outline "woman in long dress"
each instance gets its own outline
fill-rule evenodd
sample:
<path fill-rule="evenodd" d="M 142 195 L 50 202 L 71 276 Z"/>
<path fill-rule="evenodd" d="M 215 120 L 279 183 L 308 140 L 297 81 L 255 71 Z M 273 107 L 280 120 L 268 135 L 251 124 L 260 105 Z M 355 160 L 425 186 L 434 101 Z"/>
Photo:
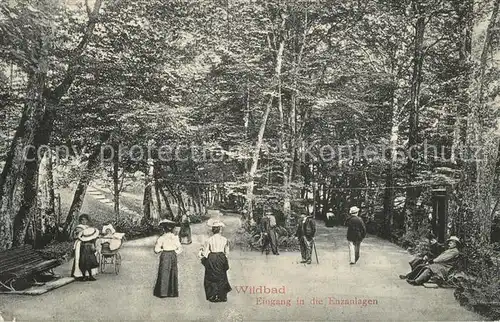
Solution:
<path fill-rule="evenodd" d="M 178 278 L 177 255 L 183 251 L 178 237 L 173 232 L 176 223 L 169 220 L 162 220 L 160 224 L 164 230 L 164 234 L 158 238 L 154 249 L 155 253 L 161 253 L 159 262 L 158 275 L 153 294 L 154 296 L 162 298 L 167 297 L 178 297 Z"/>
<path fill-rule="evenodd" d="M 181 219 L 179 234 L 179 237 L 181 244 L 191 244 L 192 242 L 191 235 L 190 222 L 188 214 L 184 214 Z"/>
<path fill-rule="evenodd" d="M 200 252 L 201 260 L 202 264 L 205 266 L 204 287 L 207 300 L 211 302 L 227 302 L 227 293 L 231 291 L 231 287 L 228 280 L 227 273 L 229 266 L 227 257 L 229 252 L 228 240 L 221 235 L 221 229 L 224 225 L 221 221 L 212 222 L 212 229 L 213 235 L 206 242 Z"/>

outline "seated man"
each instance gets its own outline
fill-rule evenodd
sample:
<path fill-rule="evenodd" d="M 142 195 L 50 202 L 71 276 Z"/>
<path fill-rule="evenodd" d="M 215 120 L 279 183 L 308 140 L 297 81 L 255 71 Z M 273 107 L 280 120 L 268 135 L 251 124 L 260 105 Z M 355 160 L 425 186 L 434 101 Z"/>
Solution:
<path fill-rule="evenodd" d="M 441 254 L 444 250 L 444 246 L 437 241 L 434 234 L 430 233 L 427 237 L 429 244 L 429 250 L 423 254 L 419 254 L 413 259 L 409 263 L 412 272 L 417 270 L 423 266 L 425 266 L 429 260 L 434 259 Z M 410 276 L 411 272 L 405 275 L 398 275 L 402 279 L 406 279 Z"/>
<path fill-rule="evenodd" d="M 416 285 L 421 285 L 429 281 L 433 277 L 437 277 L 446 280 L 448 274 L 455 264 L 456 264 L 460 254 L 458 248 L 460 244 L 460 240 L 455 236 L 453 236 L 448 239 L 448 249 L 433 260 L 429 260 L 425 265 L 421 265 L 408 274 L 407 281 L 409 284 Z"/>

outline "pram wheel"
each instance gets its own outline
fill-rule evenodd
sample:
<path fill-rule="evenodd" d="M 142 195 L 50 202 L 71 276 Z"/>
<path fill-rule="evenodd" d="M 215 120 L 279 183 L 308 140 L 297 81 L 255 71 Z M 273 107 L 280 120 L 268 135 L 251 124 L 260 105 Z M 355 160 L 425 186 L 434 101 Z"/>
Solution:
<path fill-rule="evenodd" d="M 115 273 L 118 274 L 120 269 L 121 263 L 121 257 L 120 253 L 116 253 L 114 263 Z"/>

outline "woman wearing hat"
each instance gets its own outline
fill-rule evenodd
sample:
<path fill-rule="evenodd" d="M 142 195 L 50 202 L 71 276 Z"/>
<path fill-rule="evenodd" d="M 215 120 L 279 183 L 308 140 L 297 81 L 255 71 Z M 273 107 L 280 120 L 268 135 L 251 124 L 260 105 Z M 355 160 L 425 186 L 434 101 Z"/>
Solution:
<path fill-rule="evenodd" d="M 99 231 L 95 228 L 89 227 L 79 232 L 78 238 L 81 243 L 80 247 L 79 262 L 79 268 L 83 275 L 83 281 L 96 281 L 92 273 L 92 269 L 98 268 L 99 264 L 96 255 L 96 241 L 99 236 Z M 88 273 L 88 276 L 85 274 Z"/>
<path fill-rule="evenodd" d="M 155 253 L 161 253 L 160 258 L 157 278 L 153 294 L 154 296 L 162 298 L 167 297 L 178 297 L 178 278 L 177 255 L 183 251 L 178 237 L 173 233 L 176 223 L 173 221 L 164 219 L 160 223 L 164 231 L 164 234 L 160 236 L 156 242 L 154 249 Z"/>
<path fill-rule="evenodd" d="M 434 277 L 445 281 L 450 271 L 454 266 L 456 264 L 460 254 L 458 248 L 461 244 L 459 238 L 455 236 L 451 236 L 447 241 L 448 245 L 448 249 L 442 253 L 437 257 L 428 261 L 428 264 L 418 270 L 413 271 L 408 275 L 407 282 L 413 285 L 421 285 L 427 282 Z"/>
<path fill-rule="evenodd" d="M 204 284 L 206 299 L 211 302 L 227 302 L 227 293 L 231 291 L 231 287 L 228 280 L 227 271 L 229 268 L 227 257 L 229 252 L 228 240 L 221 235 L 221 229 L 225 225 L 220 221 L 215 221 L 211 223 L 213 235 L 206 242 L 200 252 L 201 261 L 205 268 Z"/>

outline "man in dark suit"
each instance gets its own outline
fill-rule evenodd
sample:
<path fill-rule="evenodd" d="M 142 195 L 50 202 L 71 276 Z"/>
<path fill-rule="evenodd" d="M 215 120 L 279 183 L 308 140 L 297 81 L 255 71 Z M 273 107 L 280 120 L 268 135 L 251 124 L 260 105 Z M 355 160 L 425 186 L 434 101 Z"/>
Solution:
<path fill-rule="evenodd" d="M 366 235 L 366 228 L 364 223 L 362 219 L 358 217 L 360 209 L 355 206 L 350 208 L 350 216 L 347 220 L 347 228 L 348 226 L 347 234 L 347 238 L 349 245 L 349 249 L 350 263 L 351 265 L 355 264 L 358 260 L 360 256 L 360 245 L 362 241 Z"/>
<path fill-rule="evenodd" d="M 297 230 L 296 237 L 298 237 L 300 246 L 302 259 L 301 263 L 311 264 L 312 249 L 314 241 L 313 239 L 315 235 L 316 231 L 316 227 L 315 222 L 313 218 L 313 214 L 311 213 L 308 215 L 302 215 L 299 221 Z"/>
<path fill-rule="evenodd" d="M 271 211 L 267 211 L 261 222 L 261 230 L 263 241 L 262 249 L 262 253 L 266 250 L 266 255 L 269 254 L 269 245 L 274 255 L 279 255 L 277 244 L 276 221 L 275 217 Z"/>

